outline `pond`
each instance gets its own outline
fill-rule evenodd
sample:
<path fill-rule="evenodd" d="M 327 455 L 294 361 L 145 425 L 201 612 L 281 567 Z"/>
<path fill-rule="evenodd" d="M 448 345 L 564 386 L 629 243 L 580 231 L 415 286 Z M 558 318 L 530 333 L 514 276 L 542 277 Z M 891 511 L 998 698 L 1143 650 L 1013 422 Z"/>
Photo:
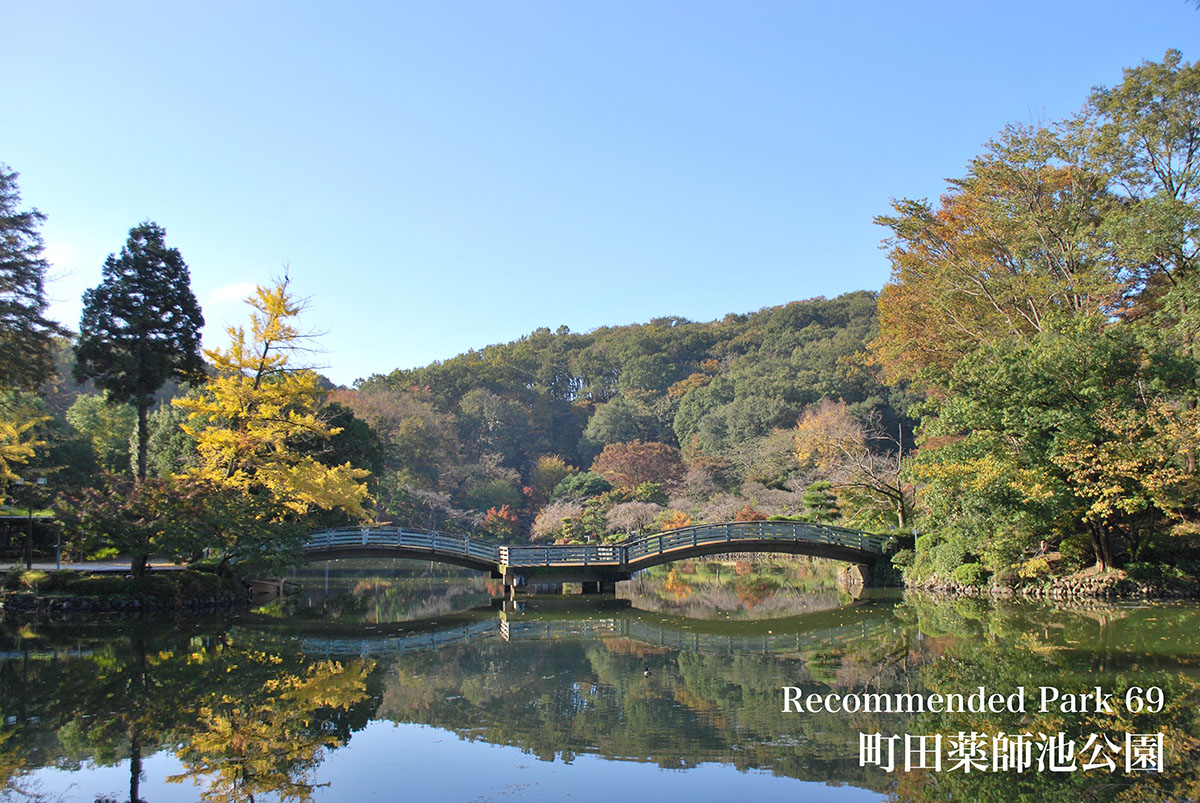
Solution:
<path fill-rule="evenodd" d="M 0 763 L 5 799 L 102 801 L 431 800 L 829 800 L 1187 800 L 1200 798 L 1200 606 L 1191 603 L 1063 606 L 838 591 L 830 563 L 795 560 L 677 564 L 618 585 L 618 597 L 547 596 L 503 602 L 487 579 L 414 564 L 316 566 L 295 577 L 300 592 L 245 614 L 202 618 L 6 624 L 0 636 Z M 863 709 L 861 701 L 968 698 L 980 688 L 1007 698 L 1021 689 L 1021 708 L 912 713 Z M 1042 688 L 1062 694 L 1040 711 Z"/>

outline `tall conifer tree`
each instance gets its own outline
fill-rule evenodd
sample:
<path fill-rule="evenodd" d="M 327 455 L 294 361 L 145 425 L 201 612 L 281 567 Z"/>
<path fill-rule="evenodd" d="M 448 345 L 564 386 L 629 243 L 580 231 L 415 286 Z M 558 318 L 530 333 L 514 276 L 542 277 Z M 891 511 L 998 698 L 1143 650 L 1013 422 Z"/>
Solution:
<path fill-rule="evenodd" d="M 0 384 L 33 391 L 50 376 L 53 365 L 53 337 L 62 333 L 61 327 L 44 317 L 48 302 L 45 296 L 44 283 L 48 264 L 43 255 L 43 245 L 39 228 L 46 217 L 35 209 L 20 211 L 20 194 L 16 180 L 19 174 L 0 162 Z"/>
<path fill-rule="evenodd" d="M 148 431 L 148 413 L 157 390 L 170 378 L 198 378 L 204 375 L 204 364 L 200 354 L 200 330 L 204 322 L 199 305 L 190 288 L 189 270 L 178 250 L 164 245 L 165 229 L 150 221 L 133 228 L 120 255 L 109 255 L 103 267 L 103 279 L 99 287 L 86 291 L 74 372 L 77 380 L 94 379 L 111 401 L 132 403 L 138 410 L 138 438 L 137 475 L 140 482 L 146 475 Z"/>

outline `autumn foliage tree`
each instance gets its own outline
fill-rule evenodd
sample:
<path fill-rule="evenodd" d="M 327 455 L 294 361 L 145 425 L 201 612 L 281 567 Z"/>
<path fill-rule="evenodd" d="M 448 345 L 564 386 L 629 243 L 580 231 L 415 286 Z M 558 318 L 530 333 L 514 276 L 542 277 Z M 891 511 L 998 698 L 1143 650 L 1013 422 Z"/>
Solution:
<path fill-rule="evenodd" d="M 185 430 L 196 439 L 200 465 L 194 472 L 212 483 L 247 493 L 266 492 L 296 514 L 338 508 L 353 516 L 363 516 L 367 489 L 361 481 L 369 472 L 349 465 L 327 466 L 299 450 L 297 445 L 331 437 L 338 432 L 322 418 L 323 393 L 314 372 L 291 364 L 304 336 L 295 324 L 304 306 L 290 294 L 287 276 L 272 288 L 259 287 L 247 301 L 253 309 L 249 337 L 242 326 L 229 328 L 230 345 L 227 349 L 204 351 L 213 366 L 212 375 L 197 394 L 173 402 L 190 413 Z"/>
<path fill-rule="evenodd" d="M 864 422 L 851 415 L 845 402 L 826 400 L 807 410 L 793 431 L 796 458 L 802 464 L 812 466 L 838 492 L 856 495 L 859 510 L 877 509 L 901 528 L 908 526 L 912 507 L 912 488 L 901 478 L 900 471 L 903 454 L 901 433 L 893 434 L 884 430 L 876 416 L 869 416 Z"/>
<path fill-rule="evenodd" d="M 657 483 L 665 487 L 675 486 L 682 480 L 684 469 L 678 450 L 663 443 L 635 440 L 607 445 L 595 459 L 591 467 L 591 471 L 607 480 L 615 488 L 630 488 L 646 483 Z"/>
<path fill-rule="evenodd" d="M 992 570 L 1008 569 L 1038 549 L 1086 536 L 1102 569 L 1144 557 L 1154 535 L 1195 528 L 1200 432 L 1196 427 L 1200 282 L 1200 67 L 1183 63 L 1178 52 L 1170 50 L 1162 61 L 1126 70 L 1120 86 L 1097 89 L 1079 115 L 1055 125 L 1010 126 L 950 186 L 937 205 L 903 198 L 878 222 L 889 228 L 893 277 L 879 297 L 879 335 L 871 345 L 873 358 L 891 381 L 910 381 L 925 392 L 917 450 L 905 472 L 919 486 L 919 503 L 929 517 L 913 566 L 941 574 L 979 558 Z"/>

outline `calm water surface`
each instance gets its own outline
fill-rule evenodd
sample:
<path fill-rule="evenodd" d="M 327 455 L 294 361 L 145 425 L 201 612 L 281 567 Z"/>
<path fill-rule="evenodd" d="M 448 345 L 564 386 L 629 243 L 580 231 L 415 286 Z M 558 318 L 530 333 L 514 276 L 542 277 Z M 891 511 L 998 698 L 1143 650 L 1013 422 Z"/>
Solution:
<path fill-rule="evenodd" d="M 301 592 L 245 615 L 204 619 L 21 624 L 8 620 L 0 633 L 0 763 L 5 799 L 103 801 L 435 800 L 439 801 L 612 800 L 1194 800 L 1200 798 L 1200 605 L 1057 606 L 875 595 L 856 599 L 836 590 L 828 565 L 771 562 L 678 564 L 619 586 L 619 599 L 548 597 L 497 605 L 492 581 L 401 564 L 365 569 L 342 562 L 298 576 Z M 1089 734 L 1164 733 L 1163 773 L 1088 772 L 894 771 L 860 765 L 860 733 L 954 736 L 958 733 L 1062 733 L 1082 744 Z M 1069 713 L 923 714 L 782 712 L 782 686 L 817 692 L 968 693 L 982 685 L 997 693 L 1048 686 L 1082 692 L 1098 686 L 1121 695 L 1129 685 L 1163 688 L 1162 712 Z"/>

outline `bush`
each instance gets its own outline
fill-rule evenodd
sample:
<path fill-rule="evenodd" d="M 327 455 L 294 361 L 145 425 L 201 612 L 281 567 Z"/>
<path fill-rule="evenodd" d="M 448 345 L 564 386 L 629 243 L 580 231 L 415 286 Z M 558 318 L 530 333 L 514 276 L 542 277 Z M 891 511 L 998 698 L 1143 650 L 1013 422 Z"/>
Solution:
<path fill-rule="evenodd" d="M 1059 547 L 1059 551 L 1063 558 L 1065 564 L 1064 568 L 1067 572 L 1082 570 L 1094 562 L 1094 550 L 1089 536 L 1085 534 L 1076 534 L 1064 538 Z"/>
<path fill-rule="evenodd" d="M 72 570 L 63 569 L 53 571 L 47 574 L 44 580 L 38 585 L 37 590 L 40 592 L 57 592 L 65 590 L 68 584 L 77 577 L 77 573 Z"/>
<path fill-rule="evenodd" d="M 1179 590 L 1194 591 L 1197 586 L 1197 579 L 1193 572 L 1189 572 L 1187 567 L 1144 562 L 1129 563 L 1125 568 L 1129 578 L 1140 585 L 1147 585 L 1157 590 Z"/>
<path fill-rule="evenodd" d="M 21 580 L 22 571 L 18 569 L 13 569 L 6 573 L 3 580 L 3 588 L 10 591 L 17 590 L 22 587 Z"/>
<path fill-rule="evenodd" d="M 965 563 L 955 568 L 951 573 L 951 577 L 953 581 L 961 585 L 968 586 L 980 586 L 984 585 L 987 577 L 987 571 L 980 563 Z"/>
<path fill-rule="evenodd" d="M 90 575 L 77 578 L 68 582 L 65 589 L 69 593 L 81 596 L 125 596 L 131 593 L 133 589 L 131 578 L 119 575 Z"/>
<path fill-rule="evenodd" d="M 39 570 L 32 570 L 21 573 L 20 578 L 20 583 L 22 587 L 32 590 L 36 590 L 47 578 L 48 574 Z"/>
<path fill-rule="evenodd" d="M 1015 588 L 1020 584 L 1020 578 L 1016 570 L 1010 567 L 998 570 L 993 576 L 992 581 L 995 585 L 1002 587 Z"/>
<path fill-rule="evenodd" d="M 892 555 L 891 560 L 892 566 L 898 569 L 903 570 L 911 566 L 915 558 L 915 551 L 912 549 L 900 549 Z"/>
<path fill-rule="evenodd" d="M 1048 576 L 1050 572 L 1050 567 L 1048 561 L 1043 557 L 1039 556 L 1026 561 L 1018 567 L 1017 572 L 1022 579 L 1033 580 L 1044 578 Z"/>

